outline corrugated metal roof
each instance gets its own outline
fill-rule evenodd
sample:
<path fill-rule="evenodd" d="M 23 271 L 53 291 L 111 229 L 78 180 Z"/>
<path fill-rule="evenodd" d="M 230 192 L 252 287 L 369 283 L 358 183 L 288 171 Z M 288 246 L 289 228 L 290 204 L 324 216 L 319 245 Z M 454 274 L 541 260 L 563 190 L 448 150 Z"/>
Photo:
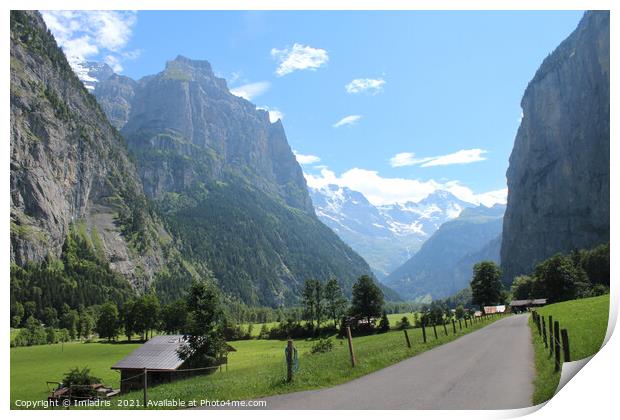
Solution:
<path fill-rule="evenodd" d="M 183 335 L 164 335 L 154 337 L 126 357 L 115 364 L 111 369 L 142 369 L 144 368 L 156 370 L 174 370 L 181 366 L 183 362 L 179 357 L 176 350 L 184 343 Z"/>

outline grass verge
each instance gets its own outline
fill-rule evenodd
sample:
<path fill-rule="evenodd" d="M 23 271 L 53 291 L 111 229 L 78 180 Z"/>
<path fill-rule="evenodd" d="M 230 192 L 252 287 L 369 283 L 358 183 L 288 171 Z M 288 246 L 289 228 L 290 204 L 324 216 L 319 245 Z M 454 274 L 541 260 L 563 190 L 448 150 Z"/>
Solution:
<path fill-rule="evenodd" d="M 561 329 L 567 329 L 570 343 L 571 360 L 575 361 L 595 354 L 600 348 L 606 335 L 609 307 L 609 294 L 597 297 L 575 300 L 548 305 L 537 311 L 547 321 L 550 314 L 554 321 L 559 321 Z M 549 349 L 544 346 L 543 339 L 539 334 L 536 326 L 530 316 L 529 322 L 532 333 L 535 356 L 536 377 L 534 384 L 535 388 L 532 402 L 537 405 L 550 399 L 554 394 L 560 379 L 560 372 L 555 372 L 553 357 L 549 355 Z"/>

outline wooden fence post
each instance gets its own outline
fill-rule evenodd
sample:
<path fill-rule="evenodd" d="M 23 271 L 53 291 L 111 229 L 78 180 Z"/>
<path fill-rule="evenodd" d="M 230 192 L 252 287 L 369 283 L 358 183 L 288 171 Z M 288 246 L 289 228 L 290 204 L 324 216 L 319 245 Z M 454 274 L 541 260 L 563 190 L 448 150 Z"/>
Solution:
<path fill-rule="evenodd" d="M 409 341 L 408 333 L 406 329 L 403 330 L 406 341 L 406 344 L 408 348 L 411 348 L 410 339 Z"/>
<path fill-rule="evenodd" d="M 144 406 L 146 409 L 147 405 L 148 397 L 147 393 L 148 383 L 148 372 L 146 367 L 144 367 L 143 374 L 143 400 Z"/>
<path fill-rule="evenodd" d="M 554 348 L 555 356 L 555 370 L 558 371 L 560 370 L 560 336 L 559 338 L 560 332 L 559 323 L 558 321 L 554 321 L 554 334 L 555 350 Z"/>
<path fill-rule="evenodd" d="M 467 318 L 465 317 L 464 319 L 466 329 L 468 327 L 467 322 Z M 471 322 L 470 323 L 471 325 Z"/>
<path fill-rule="evenodd" d="M 461 319 L 457 320 L 459 321 L 459 330 L 462 330 L 462 323 Z"/>
<path fill-rule="evenodd" d="M 457 333 L 456 328 L 456 324 L 454 319 L 451 320 L 453 328 L 453 333 L 455 334 Z"/>
<path fill-rule="evenodd" d="M 543 341 L 546 349 L 548 346 L 547 339 L 547 335 L 545 321 L 544 317 L 542 317 L 542 329 Z"/>
<path fill-rule="evenodd" d="M 356 360 L 352 341 L 352 337 L 351 333 L 350 326 L 347 326 L 347 332 L 348 344 L 349 348 L 352 367 L 356 367 Z"/>
<path fill-rule="evenodd" d="M 293 340 L 288 340 L 287 345 L 286 357 L 287 369 L 287 382 L 291 382 L 293 378 L 293 363 L 294 351 Z"/>
<path fill-rule="evenodd" d="M 436 325 L 434 321 L 433 326 L 433 328 L 435 339 L 438 339 L 437 331 L 436 329 Z"/>
<path fill-rule="evenodd" d="M 425 343 L 427 342 L 426 335 L 425 326 L 425 322 L 422 322 L 422 326 L 423 342 Z"/>
<path fill-rule="evenodd" d="M 443 324 L 445 334 L 447 337 L 448 333 L 446 323 L 446 321 L 444 321 Z"/>
<path fill-rule="evenodd" d="M 570 355 L 570 351 L 568 334 L 567 329 L 562 329 L 561 332 L 562 341 L 562 345 L 564 356 L 564 362 L 570 362 L 571 360 Z"/>
<path fill-rule="evenodd" d="M 553 355 L 554 347 L 553 325 L 553 319 L 551 315 L 548 316 L 549 328 L 549 339 L 550 347 L 549 345 L 550 353 L 548 354 Z"/>

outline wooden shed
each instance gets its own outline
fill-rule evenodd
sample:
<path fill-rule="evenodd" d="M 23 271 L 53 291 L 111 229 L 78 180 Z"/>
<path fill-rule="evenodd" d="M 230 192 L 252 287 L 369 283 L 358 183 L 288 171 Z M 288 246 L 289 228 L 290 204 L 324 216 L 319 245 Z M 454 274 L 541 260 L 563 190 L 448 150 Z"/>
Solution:
<path fill-rule="evenodd" d="M 540 298 L 538 299 L 533 299 L 515 300 L 511 301 L 510 305 L 511 311 L 516 313 L 525 311 L 531 308 L 540 307 L 546 305 L 548 299 L 544 298 Z"/>
<path fill-rule="evenodd" d="M 152 338 L 126 357 L 110 368 L 121 372 L 121 394 L 133 390 L 142 389 L 144 379 L 143 375 L 145 368 L 147 371 L 147 380 L 149 386 L 186 378 L 199 374 L 209 373 L 214 370 L 206 370 L 184 371 L 184 362 L 178 355 L 178 350 L 185 342 L 184 335 L 160 335 Z M 218 363 L 227 365 L 227 354 L 223 354 Z M 225 352 L 236 351 L 233 347 L 227 345 Z"/>

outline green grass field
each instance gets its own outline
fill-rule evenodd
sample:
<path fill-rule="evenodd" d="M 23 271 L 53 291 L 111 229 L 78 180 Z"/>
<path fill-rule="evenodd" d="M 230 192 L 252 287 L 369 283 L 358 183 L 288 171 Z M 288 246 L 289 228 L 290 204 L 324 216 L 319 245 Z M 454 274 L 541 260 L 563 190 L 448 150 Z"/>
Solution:
<path fill-rule="evenodd" d="M 609 295 L 557 303 L 540 308 L 537 312 L 547 320 L 550 314 L 554 321 L 559 321 L 561 329 L 567 329 L 570 343 L 571 360 L 575 361 L 595 354 L 600 348 L 606 335 L 609 307 Z M 533 399 L 534 404 L 539 404 L 550 399 L 553 395 L 559 382 L 560 372 L 554 372 L 554 360 L 549 355 L 549 350 L 545 346 L 532 319 L 530 318 L 535 354 L 536 377 L 535 382 L 535 389 Z"/>
<path fill-rule="evenodd" d="M 284 351 L 287 341 L 271 340 L 254 340 L 230 342 L 238 351 L 229 354 L 229 367 L 227 372 L 220 372 L 149 388 L 149 400 L 160 401 L 165 399 L 192 400 L 240 400 L 336 385 L 385 367 L 449 341 L 487 325 L 499 318 L 492 318 L 459 331 L 454 336 L 450 326 L 446 337 L 443 328 L 438 328 L 438 339 L 434 339 L 433 328 L 427 329 L 427 344 L 423 343 L 421 328 L 408 330 L 412 346 L 411 350 L 406 347 L 403 331 L 391 331 L 387 333 L 354 338 L 354 346 L 358 364 L 355 368 L 351 368 L 347 342 L 334 338 L 334 348 L 330 353 L 314 354 L 309 353 L 314 340 L 296 340 L 295 345 L 299 353 L 299 369 L 292 383 L 285 382 L 286 368 Z M 123 396 L 123 400 L 142 400 L 142 392 L 134 392 Z"/>
<path fill-rule="evenodd" d="M 60 344 L 10 348 L 10 376 L 11 386 L 10 395 L 12 408 L 16 399 L 27 400 L 43 400 L 47 398 L 48 391 L 45 381 L 59 381 L 63 379 L 63 374 L 73 367 L 90 367 L 92 374 L 101 378 L 106 385 L 118 387 L 120 374 L 110 369 L 113 364 L 124 357 L 141 344 L 77 343 L 64 343 L 64 347 Z"/>

